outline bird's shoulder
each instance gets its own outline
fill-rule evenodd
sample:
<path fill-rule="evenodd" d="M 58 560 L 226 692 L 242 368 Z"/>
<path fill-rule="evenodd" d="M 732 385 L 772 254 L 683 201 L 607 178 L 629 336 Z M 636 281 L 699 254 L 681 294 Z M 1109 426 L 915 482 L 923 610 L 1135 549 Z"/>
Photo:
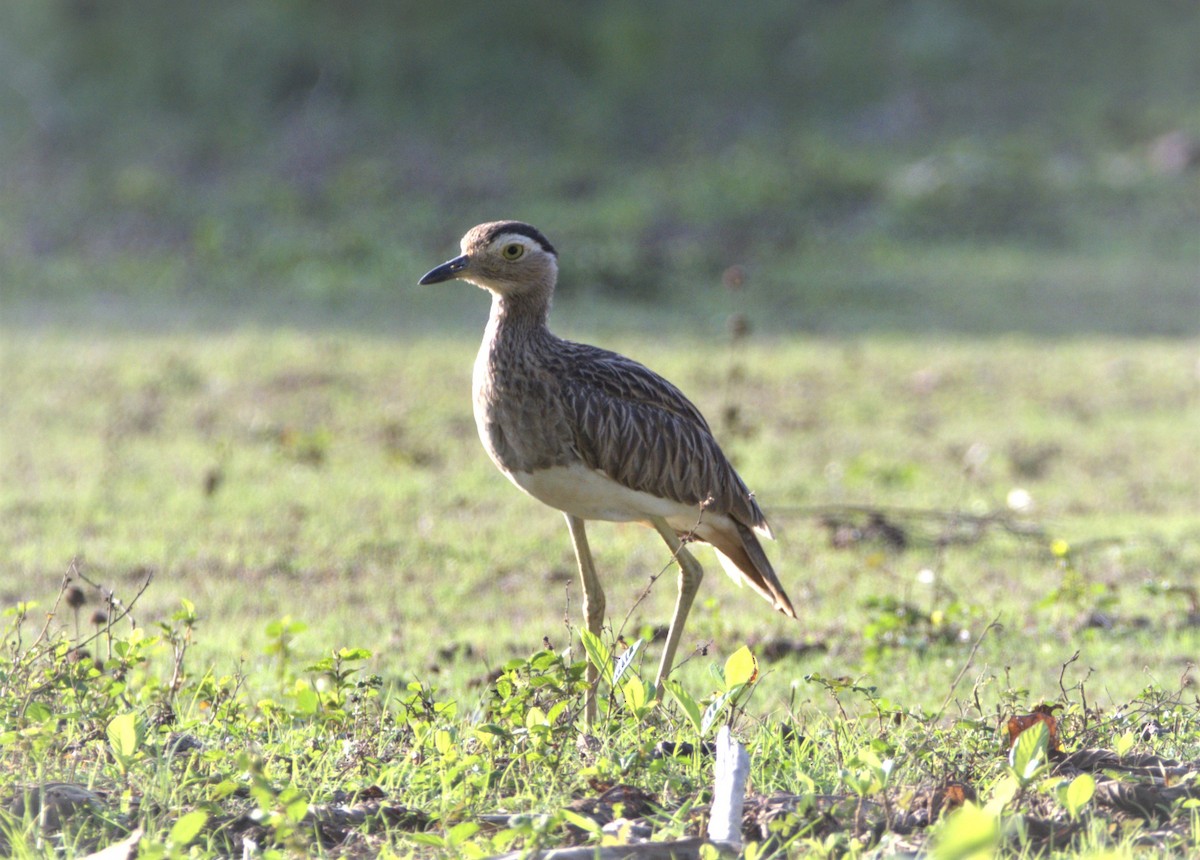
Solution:
<path fill-rule="evenodd" d="M 606 405 L 647 413 L 662 412 L 694 425 L 706 433 L 711 432 L 708 423 L 701 412 L 676 385 L 641 363 L 620 353 L 592 345 L 563 340 L 556 352 L 561 360 L 555 369 L 567 394 L 590 402 L 593 408 Z"/>
<path fill-rule="evenodd" d="M 766 522 L 750 493 L 725 456 L 699 409 L 673 384 L 636 361 L 618 353 L 588 345 L 565 342 L 557 347 L 563 406 L 572 428 L 576 453 L 587 466 L 599 470 L 626 487 L 689 504 L 710 503 L 716 512 L 727 514 L 753 527 Z"/>

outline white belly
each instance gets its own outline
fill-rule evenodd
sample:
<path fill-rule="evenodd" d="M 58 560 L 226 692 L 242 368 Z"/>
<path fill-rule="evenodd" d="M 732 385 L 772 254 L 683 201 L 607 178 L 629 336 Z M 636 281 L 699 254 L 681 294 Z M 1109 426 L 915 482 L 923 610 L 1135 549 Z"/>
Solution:
<path fill-rule="evenodd" d="M 513 473 L 502 470 L 509 479 L 527 494 L 549 506 L 585 520 L 598 520 L 622 522 L 640 522 L 650 526 L 652 518 L 661 518 L 680 535 L 690 535 L 692 539 L 712 544 L 717 536 L 735 531 L 734 523 L 726 514 L 700 510 L 700 506 L 684 504 L 625 487 L 601 472 L 578 463 L 528 472 Z M 731 561 L 718 550 L 716 554 L 725 573 L 741 588 L 745 583 L 744 576 Z"/>
<path fill-rule="evenodd" d="M 623 486 L 601 472 L 577 463 L 529 472 L 505 473 L 510 480 L 528 494 L 549 506 L 585 520 L 649 522 L 652 518 L 662 518 L 682 533 L 692 531 L 700 521 L 713 525 L 728 518 L 708 512 L 701 517 L 700 505 L 690 505 L 661 498 Z"/>

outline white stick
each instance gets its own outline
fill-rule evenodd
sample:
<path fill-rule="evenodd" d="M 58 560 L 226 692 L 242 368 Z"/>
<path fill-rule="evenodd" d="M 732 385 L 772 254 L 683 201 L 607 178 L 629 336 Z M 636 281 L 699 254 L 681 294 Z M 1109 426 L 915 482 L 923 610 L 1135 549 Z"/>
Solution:
<path fill-rule="evenodd" d="M 714 792 L 707 835 L 712 842 L 726 845 L 735 850 L 741 850 L 741 823 L 745 788 L 749 773 L 750 763 L 748 754 L 743 746 L 733 738 L 727 726 L 721 726 L 717 735 Z"/>

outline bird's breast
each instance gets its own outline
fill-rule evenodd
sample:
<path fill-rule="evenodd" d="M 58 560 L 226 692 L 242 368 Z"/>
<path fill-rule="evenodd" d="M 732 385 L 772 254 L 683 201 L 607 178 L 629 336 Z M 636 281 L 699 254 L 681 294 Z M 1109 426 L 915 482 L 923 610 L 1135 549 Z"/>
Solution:
<path fill-rule="evenodd" d="M 473 410 L 480 440 L 488 455 L 501 470 L 509 475 L 565 464 L 572 460 L 572 435 L 563 415 L 553 377 L 537 366 L 498 354 L 485 343 L 476 361 L 473 376 Z"/>

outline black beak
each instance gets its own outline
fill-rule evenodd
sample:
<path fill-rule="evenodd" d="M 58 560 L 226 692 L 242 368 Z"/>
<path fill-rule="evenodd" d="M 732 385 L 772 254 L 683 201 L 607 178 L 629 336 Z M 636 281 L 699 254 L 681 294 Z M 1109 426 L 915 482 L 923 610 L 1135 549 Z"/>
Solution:
<path fill-rule="evenodd" d="M 470 258 L 466 255 L 462 255 L 440 265 L 425 274 L 419 281 L 420 286 L 438 283 L 454 279 L 469 266 Z"/>

